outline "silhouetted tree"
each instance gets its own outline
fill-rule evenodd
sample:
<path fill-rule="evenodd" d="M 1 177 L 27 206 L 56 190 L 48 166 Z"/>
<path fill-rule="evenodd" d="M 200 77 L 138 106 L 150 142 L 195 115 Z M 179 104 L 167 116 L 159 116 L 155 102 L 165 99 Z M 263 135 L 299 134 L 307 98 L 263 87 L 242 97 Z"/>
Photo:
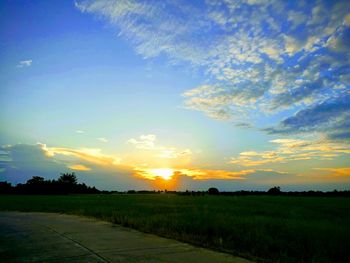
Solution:
<path fill-rule="evenodd" d="M 74 172 L 70 173 L 65 173 L 61 174 L 61 175 L 58 180 L 59 183 L 69 184 L 72 185 L 76 185 L 77 183 L 77 178 Z"/>
<path fill-rule="evenodd" d="M 277 195 L 281 193 L 280 187 L 278 186 L 276 186 L 271 188 L 266 192 L 269 194 L 273 195 Z"/>
<path fill-rule="evenodd" d="M 219 194 L 219 190 L 216 188 L 212 187 L 208 189 L 208 194 L 211 195 L 218 195 Z"/>
<path fill-rule="evenodd" d="M 47 182 L 43 177 L 37 176 L 33 176 L 31 179 L 27 180 L 26 184 L 23 185 L 18 188 L 27 193 L 31 193 L 33 194 L 40 193 L 46 190 L 46 186 L 45 188 Z"/>
<path fill-rule="evenodd" d="M 36 185 L 44 183 L 44 178 L 39 176 L 34 176 L 26 182 L 28 183 L 26 184 L 31 185 Z"/>

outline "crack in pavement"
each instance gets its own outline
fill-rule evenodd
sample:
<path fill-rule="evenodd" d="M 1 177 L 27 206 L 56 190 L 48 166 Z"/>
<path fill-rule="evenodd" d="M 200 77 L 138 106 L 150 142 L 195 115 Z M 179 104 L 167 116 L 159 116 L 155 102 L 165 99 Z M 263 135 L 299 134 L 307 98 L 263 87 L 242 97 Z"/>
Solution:
<path fill-rule="evenodd" d="M 92 254 L 97 257 L 103 262 L 108 263 L 112 263 L 106 259 L 102 256 L 97 253 L 91 249 L 70 237 L 63 234 L 48 226 L 36 223 L 38 225 L 47 229 L 48 229 L 58 235 L 62 238 L 69 240 L 79 247 L 85 250 L 86 250 Z"/>
<path fill-rule="evenodd" d="M 46 213 L 0 212 L 0 241 L 1 261 L 6 262 L 63 262 L 143 262 L 172 262 L 176 263 L 191 262 L 199 262 L 246 263 L 251 262 L 242 258 L 204 248 L 200 248 L 192 245 L 150 234 L 140 232 L 98 220 L 71 215 Z"/>

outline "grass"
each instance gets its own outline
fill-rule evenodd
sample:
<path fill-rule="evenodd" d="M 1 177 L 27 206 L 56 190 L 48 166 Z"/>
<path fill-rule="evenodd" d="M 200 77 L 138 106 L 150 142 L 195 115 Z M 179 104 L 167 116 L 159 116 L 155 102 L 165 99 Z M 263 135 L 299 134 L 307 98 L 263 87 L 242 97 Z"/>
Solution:
<path fill-rule="evenodd" d="M 342 262 L 349 257 L 350 245 L 350 199 L 338 197 L 298 197 L 276 196 L 180 196 L 168 194 L 162 195 L 79 195 L 57 196 L 0 196 L 0 210 L 32 211 L 55 212 L 90 216 L 140 230 L 202 246 L 208 247 L 257 260 L 279 262 Z"/>

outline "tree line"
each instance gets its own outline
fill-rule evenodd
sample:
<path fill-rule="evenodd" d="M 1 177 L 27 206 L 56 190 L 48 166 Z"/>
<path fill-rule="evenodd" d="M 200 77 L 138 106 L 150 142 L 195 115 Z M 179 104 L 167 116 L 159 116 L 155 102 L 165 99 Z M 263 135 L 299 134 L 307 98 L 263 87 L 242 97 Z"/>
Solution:
<path fill-rule="evenodd" d="M 192 191 L 186 190 L 186 191 L 148 190 L 130 190 L 121 192 L 119 191 L 101 191 L 93 187 L 88 186 L 84 183 L 78 183 L 75 173 L 64 173 L 56 180 L 46 180 L 42 177 L 38 176 L 34 176 L 24 184 L 18 184 L 14 186 L 7 182 L 0 182 L 0 194 L 43 194 L 47 195 L 68 194 L 174 194 L 186 196 L 220 195 L 221 196 L 243 196 L 252 195 L 257 196 L 262 195 L 285 196 L 312 196 L 316 197 L 325 196 L 325 197 L 336 196 L 350 197 L 350 191 L 338 191 L 336 190 L 327 192 L 319 191 L 293 191 L 283 192 L 279 186 L 275 186 L 265 191 L 249 191 L 245 190 L 237 191 L 228 191 L 220 192 L 217 188 L 212 187 L 205 191 Z"/>
<path fill-rule="evenodd" d="M 5 194 L 48 194 L 46 195 L 55 194 L 93 194 L 100 193 L 100 191 L 94 187 L 87 186 L 85 183 L 78 183 L 77 178 L 74 172 L 72 173 L 64 173 L 56 180 L 46 180 L 42 177 L 38 176 L 34 176 L 30 179 L 24 184 L 18 184 L 14 186 L 7 182 L 0 182 L 0 193 Z"/>

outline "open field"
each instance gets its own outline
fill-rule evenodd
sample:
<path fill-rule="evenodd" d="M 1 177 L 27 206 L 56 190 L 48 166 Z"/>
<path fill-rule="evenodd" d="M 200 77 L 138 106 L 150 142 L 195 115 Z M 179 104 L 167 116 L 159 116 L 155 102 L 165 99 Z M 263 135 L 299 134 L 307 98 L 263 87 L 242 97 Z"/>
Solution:
<path fill-rule="evenodd" d="M 260 259 L 268 261 L 297 262 L 327 262 L 344 261 L 348 256 L 350 249 L 350 198 L 344 198 L 257 196 L 180 196 L 167 194 L 163 195 L 77 195 L 55 196 L 22 196 L 14 195 L 0 196 L 0 210 L 32 211 L 55 212 L 90 216 L 98 218 L 125 226 L 202 246 L 209 247 L 252 259 Z"/>

